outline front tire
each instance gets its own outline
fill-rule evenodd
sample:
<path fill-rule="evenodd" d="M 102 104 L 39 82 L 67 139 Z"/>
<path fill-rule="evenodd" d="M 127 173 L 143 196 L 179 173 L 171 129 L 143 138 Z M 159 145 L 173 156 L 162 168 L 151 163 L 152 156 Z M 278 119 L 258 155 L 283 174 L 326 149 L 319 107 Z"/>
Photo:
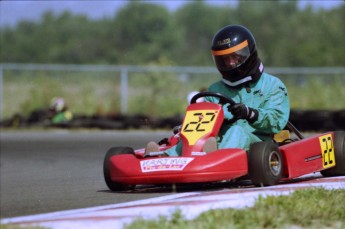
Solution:
<path fill-rule="evenodd" d="M 134 154 L 134 150 L 132 148 L 128 147 L 113 147 L 108 150 L 105 156 L 103 166 L 103 171 L 105 182 L 110 190 L 113 191 L 126 191 L 131 190 L 135 187 L 134 185 L 130 185 L 118 182 L 114 182 L 111 178 L 110 169 L 110 158 L 113 156 L 124 154 Z"/>
<path fill-rule="evenodd" d="M 320 172 L 323 176 L 327 177 L 336 176 L 341 176 L 345 175 L 345 131 L 335 131 L 334 134 L 334 145 L 335 161 L 336 165 L 334 167 L 324 170 Z"/>
<path fill-rule="evenodd" d="M 281 154 L 277 145 L 272 142 L 258 142 L 251 145 L 248 154 L 248 164 L 249 176 L 255 186 L 267 186 L 274 185 L 278 184 L 282 176 L 283 166 L 283 162 Z"/>

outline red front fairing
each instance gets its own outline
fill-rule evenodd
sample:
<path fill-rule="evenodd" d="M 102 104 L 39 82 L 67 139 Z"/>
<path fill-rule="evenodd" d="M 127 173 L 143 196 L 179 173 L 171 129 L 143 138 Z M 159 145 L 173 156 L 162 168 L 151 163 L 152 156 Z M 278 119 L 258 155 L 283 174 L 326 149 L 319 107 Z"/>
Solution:
<path fill-rule="evenodd" d="M 203 145 L 208 138 L 217 136 L 219 130 L 222 124 L 224 117 L 222 106 L 213 103 L 203 102 L 189 105 L 181 128 L 180 136 L 182 140 L 182 155 L 179 157 L 156 157 L 142 158 L 143 149 L 136 150 L 134 155 L 127 154 L 114 156 L 110 158 L 110 169 L 111 179 L 115 182 L 130 184 L 153 184 L 176 183 L 210 182 L 214 181 L 229 180 L 243 176 L 248 173 L 247 152 L 242 149 L 222 149 L 206 154 L 203 150 Z M 160 150 L 164 150 L 173 146 L 170 144 L 166 146 L 162 146 Z"/>
<path fill-rule="evenodd" d="M 153 184 L 176 183 L 209 182 L 213 181 L 228 180 L 242 176 L 247 174 L 247 160 L 246 151 L 239 149 L 222 149 L 202 156 L 188 157 L 160 157 L 145 159 L 139 159 L 133 155 L 120 155 L 111 158 L 111 177 L 113 181 L 130 184 Z M 187 165 L 181 170 L 168 170 L 173 169 L 171 164 L 178 165 Z M 181 161 L 174 163 L 165 161 L 169 160 L 180 160 Z"/>

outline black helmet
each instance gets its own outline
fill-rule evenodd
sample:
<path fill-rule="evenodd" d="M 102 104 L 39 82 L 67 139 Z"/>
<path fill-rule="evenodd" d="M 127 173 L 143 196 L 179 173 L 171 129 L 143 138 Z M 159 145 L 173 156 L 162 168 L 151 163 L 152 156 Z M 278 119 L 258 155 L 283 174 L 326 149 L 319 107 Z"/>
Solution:
<path fill-rule="evenodd" d="M 230 25 L 223 28 L 217 32 L 212 41 L 212 52 L 213 58 L 219 71 L 223 77 L 223 81 L 230 86 L 237 86 L 246 82 L 258 80 L 263 71 L 263 66 L 257 54 L 255 39 L 250 31 L 244 27 L 239 25 Z"/>

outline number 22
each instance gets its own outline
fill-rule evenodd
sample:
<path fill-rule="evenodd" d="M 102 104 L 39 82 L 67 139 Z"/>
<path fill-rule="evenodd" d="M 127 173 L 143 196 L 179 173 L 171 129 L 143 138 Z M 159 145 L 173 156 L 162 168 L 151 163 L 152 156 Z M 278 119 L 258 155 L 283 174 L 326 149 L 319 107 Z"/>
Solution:
<path fill-rule="evenodd" d="M 207 118 L 208 117 L 210 118 L 205 120 L 204 119 L 203 113 L 196 113 L 192 115 L 195 117 L 196 121 L 194 121 L 194 120 L 188 123 L 183 130 L 185 132 L 194 132 L 192 131 L 202 132 L 206 130 L 202 128 L 202 125 L 206 125 L 213 121 L 215 117 L 215 113 L 211 112 L 209 112 L 205 114 Z M 193 125 L 197 125 L 196 126 L 193 130 Z"/>

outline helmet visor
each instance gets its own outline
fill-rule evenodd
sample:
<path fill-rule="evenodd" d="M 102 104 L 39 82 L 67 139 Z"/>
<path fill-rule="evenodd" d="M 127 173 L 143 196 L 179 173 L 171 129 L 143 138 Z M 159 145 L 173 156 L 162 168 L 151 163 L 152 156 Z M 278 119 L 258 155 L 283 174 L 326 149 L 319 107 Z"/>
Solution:
<path fill-rule="evenodd" d="M 223 50 L 214 50 L 212 51 L 213 57 L 218 69 L 222 71 L 226 71 L 234 69 L 238 67 L 246 61 L 250 56 L 250 52 L 247 40 L 233 47 Z"/>

